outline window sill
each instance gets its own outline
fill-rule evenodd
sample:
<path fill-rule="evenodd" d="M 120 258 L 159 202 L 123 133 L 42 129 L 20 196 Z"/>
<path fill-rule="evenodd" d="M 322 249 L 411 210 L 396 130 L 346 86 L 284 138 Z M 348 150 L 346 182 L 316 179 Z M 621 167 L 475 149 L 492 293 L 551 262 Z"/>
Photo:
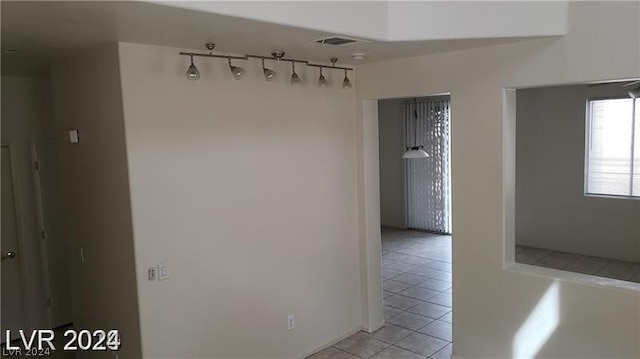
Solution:
<path fill-rule="evenodd" d="M 636 196 L 627 196 L 615 195 L 599 194 L 585 193 L 584 196 L 588 198 L 603 198 L 607 199 L 628 200 L 640 200 L 640 197 Z"/>
<path fill-rule="evenodd" d="M 579 284 L 611 289 L 616 289 L 634 293 L 640 293 L 640 283 L 626 281 L 602 277 L 579 273 L 572 272 L 537 266 L 519 263 L 513 263 L 506 266 L 505 270 L 516 273 L 531 275 L 564 281 Z"/>

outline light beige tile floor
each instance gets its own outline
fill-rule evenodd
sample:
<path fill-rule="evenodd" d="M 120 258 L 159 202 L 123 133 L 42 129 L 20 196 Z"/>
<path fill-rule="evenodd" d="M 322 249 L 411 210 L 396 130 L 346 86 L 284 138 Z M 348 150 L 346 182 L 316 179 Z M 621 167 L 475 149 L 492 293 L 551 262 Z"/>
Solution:
<path fill-rule="evenodd" d="M 574 272 L 640 283 L 640 263 L 628 262 L 597 257 L 587 256 L 576 254 L 516 245 L 516 263 L 521 263 Z"/>
<path fill-rule="evenodd" d="M 452 351 L 452 316 L 451 237 L 412 231 L 383 228 L 382 234 L 383 290 L 385 326 L 374 333 L 360 332 L 308 358 L 310 359 L 439 359 L 450 359 Z"/>

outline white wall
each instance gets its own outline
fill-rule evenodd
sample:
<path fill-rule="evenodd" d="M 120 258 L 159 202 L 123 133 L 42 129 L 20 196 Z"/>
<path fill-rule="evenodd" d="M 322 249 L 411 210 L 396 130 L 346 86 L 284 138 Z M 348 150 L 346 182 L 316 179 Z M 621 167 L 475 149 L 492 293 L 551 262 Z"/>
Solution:
<path fill-rule="evenodd" d="M 380 188 L 380 221 L 383 226 L 406 228 L 405 213 L 406 209 L 405 204 L 404 161 L 402 157 L 405 151 L 404 136 L 404 110 L 403 99 L 382 100 L 378 102 L 379 133 Z"/>
<path fill-rule="evenodd" d="M 122 342 L 119 358 L 141 358 L 138 304 L 133 246 L 132 225 L 122 105 L 122 99 L 117 44 L 109 44 L 75 51 L 56 61 L 52 67 L 52 79 L 56 130 L 60 146 L 60 163 L 62 174 L 64 205 L 69 240 L 72 248 L 71 262 L 74 276 L 74 323 L 76 328 L 91 329 L 119 329 Z M 68 143 L 67 129 L 79 129 L 81 143 L 73 145 Z M 94 352 L 91 357 L 98 357 L 112 358 L 111 354 Z M 80 261 L 80 248 L 84 249 L 84 263 Z M 80 357 L 91 356 L 85 352 L 77 352 Z"/>
<path fill-rule="evenodd" d="M 285 2 L 271 1 L 245 1 L 241 2 L 233 1 L 159 1 L 151 0 L 152 2 L 194 10 L 214 13 L 303 28 L 327 32 L 327 36 L 335 34 L 349 35 L 357 38 L 376 39 L 386 40 L 387 30 L 387 3 L 383 1 L 289 1 Z"/>
<path fill-rule="evenodd" d="M 630 261 L 640 261 L 640 201 L 584 196 L 585 122 L 586 99 L 595 97 L 628 96 L 620 84 L 594 86 L 566 86 L 518 90 L 517 94 L 516 229 L 516 244 Z"/>
<path fill-rule="evenodd" d="M 26 304 L 29 310 L 32 328 L 43 328 L 47 326 L 46 302 L 47 298 L 44 287 L 40 247 L 40 235 L 35 204 L 33 169 L 31 143 L 35 141 L 52 141 L 55 137 L 54 133 L 53 112 L 51 101 L 50 83 L 47 76 L 29 77 L 20 77 L 2 76 L 1 106 L 2 116 L 1 132 L 2 144 L 11 144 L 15 153 L 17 182 L 15 187 L 19 192 L 19 206 L 24 247 L 25 252 L 20 253 L 22 259 L 28 261 L 25 276 L 27 283 Z"/>
<path fill-rule="evenodd" d="M 512 104 L 505 102 L 505 88 L 526 87 L 640 76 L 640 5 L 635 2 L 572 2 L 569 6 L 570 28 L 565 37 L 403 59 L 361 66 L 358 70 L 358 148 L 359 184 L 363 189 L 360 199 L 363 257 L 368 280 L 362 293 L 367 293 L 364 311 L 371 317 L 381 316 L 382 306 L 375 296 L 379 285 L 379 236 L 374 233 L 379 224 L 371 213 L 378 211 L 378 181 L 377 143 L 371 137 L 377 134 L 377 114 L 369 109 L 373 99 L 451 92 L 452 108 L 452 164 L 454 343 L 454 355 L 463 358 L 509 358 L 519 354 L 524 357 L 565 358 L 640 358 L 640 296 L 637 291 L 613 288 L 604 284 L 582 284 L 574 280 L 554 279 L 563 272 L 547 269 L 533 273 L 527 267 L 517 272 L 507 268 L 513 261 L 513 199 L 515 178 L 512 141 L 515 134 L 513 123 L 505 120 L 504 113 Z M 538 322 L 548 331 L 531 330 Z"/>
<path fill-rule="evenodd" d="M 248 2 L 218 1 L 203 2 L 191 1 L 152 1 L 160 4 L 207 12 L 216 13 L 326 32 L 327 35 L 338 34 L 380 41 L 405 41 L 548 36 L 565 35 L 567 27 L 567 1 L 422 1 L 329 1 L 273 2 L 258 1 Z"/>
<path fill-rule="evenodd" d="M 359 257 L 357 235 L 355 139 L 355 90 L 341 90 L 342 72 L 326 71 L 332 86 L 318 89 L 316 68 L 297 68 L 306 83 L 298 88 L 289 86 L 290 63 L 270 64 L 280 75 L 273 83 L 264 81 L 258 60 L 237 63 L 247 70 L 241 81 L 233 79 L 224 60 L 195 59 L 203 77 L 195 82 L 184 78 L 189 59 L 178 55 L 180 49 L 123 43 L 119 44 L 134 231 L 143 351 L 145 358 L 298 358 L 361 327 Z M 164 281 L 148 281 L 146 269 L 160 262 L 167 264 L 171 277 Z M 287 332 L 287 315 L 296 314 L 295 330 Z"/>
<path fill-rule="evenodd" d="M 568 18 L 567 10 L 569 2 L 563 1 L 388 1 L 387 20 L 388 25 L 387 40 L 392 41 L 411 41 L 429 39 L 434 40 L 474 38 L 493 38 L 566 35 Z"/>

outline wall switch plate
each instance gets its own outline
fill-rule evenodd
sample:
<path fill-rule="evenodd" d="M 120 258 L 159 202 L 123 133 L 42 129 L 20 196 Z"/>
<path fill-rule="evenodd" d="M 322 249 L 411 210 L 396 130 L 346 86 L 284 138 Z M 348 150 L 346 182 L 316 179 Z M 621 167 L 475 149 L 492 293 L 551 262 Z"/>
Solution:
<path fill-rule="evenodd" d="M 169 276 L 168 269 L 165 263 L 160 263 L 162 264 L 158 264 L 158 270 L 157 275 L 159 280 L 165 280 L 169 278 Z"/>
<path fill-rule="evenodd" d="M 288 316 L 288 325 L 287 329 L 290 331 L 294 329 L 295 327 L 295 316 L 296 315 L 292 314 Z"/>
<path fill-rule="evenodd" d="M 78 129 L 73 129 L 69 130 L 69 143 L 74 144 L 80 143 L 79 142 L 79 133 Z"/>
<path fill-rule="evenodd" d="M 150 281 L 154 281 L 156 278 L 156 267 L 150 267 L 148 270 L 148 278 Z"/>

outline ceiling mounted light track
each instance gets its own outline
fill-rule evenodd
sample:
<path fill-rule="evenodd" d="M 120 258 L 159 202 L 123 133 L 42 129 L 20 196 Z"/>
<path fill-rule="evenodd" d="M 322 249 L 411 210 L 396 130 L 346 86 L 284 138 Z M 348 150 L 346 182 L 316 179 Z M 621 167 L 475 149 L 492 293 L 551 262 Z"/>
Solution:
<path fill-rule="evenodd" d="M 345 76 L 342 85 L 343 90 L 352 88 L 352 84 L 347 75 L 347 71 L 353 71 L 353 68 L 336 66 L 337 58 L 331 58 L 332 66 L 311 63 L 307 60 L 302 60 L 291 58 L 285 58 L 285 51 L 273 51 L 270 56 L 266 56 L 247 54 L 241 56 L 214 54 L 212 50 L 216 47 L 214 43 L 208 43 L 205 45 L 210 53 L 179 52 L 179 55 L 190 57 L 190 64 L 186 73 L 186 77 L 191 80 L 198 80 L 200 77 L 200 73 L 194 63 L 194 57 L 220 58 L 228 60 L 229 69 L 235 79 L 240 80 L 245 75 L 245 70 L 241 67 L 232 64 L 231 60 L 247 60 L 250 58 L 260 59 L 264 76 L 267 81 L 271 81 L 275 79 L 277 75 L 275 71 L 265 66 L 265 60 L 286 61 L 291 62 L 292 66 L 292 73 L 290 83 L 292 85 L 297 85 L 301 83 L 301 79 L 295 70 L 295 62 L 302 63 L 308 66 L 320 68 L 319 86 L 327 86 L 329 83 L 323 73 L 323 69 L 333 69 L 344 70 Z"/>

